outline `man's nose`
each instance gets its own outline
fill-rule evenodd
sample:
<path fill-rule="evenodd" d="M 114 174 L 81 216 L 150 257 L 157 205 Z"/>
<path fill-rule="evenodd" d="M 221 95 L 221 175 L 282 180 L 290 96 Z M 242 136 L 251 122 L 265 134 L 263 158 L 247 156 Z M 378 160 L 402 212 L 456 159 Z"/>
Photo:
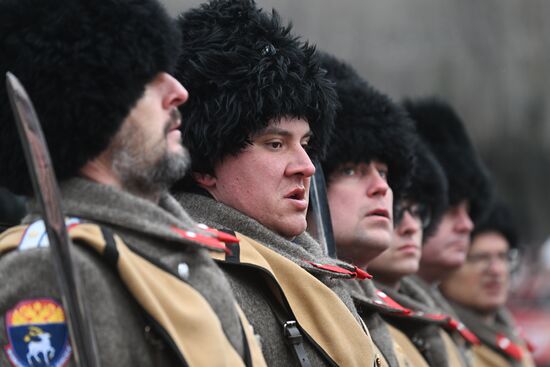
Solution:
<path fill-rule="evenodd" d="M 314 175 L 316 170 L 314 165 L 310 157 L 304 147 L 300 146 L 296 150 L 294 158 L 287 168 L 287 175 L 301 174 L 305 177 L 310 177 Z"/>
<path fill-rule="evenodd" d="M 470 233 L 473 229 L 474 225 L 472 220 L 469 214 L 467 206 L 461 205 L 457 208 L 455 227 L 458 231 Z"/>
<path fill-rule="evenodd" d="M 165 108 L 176 107 L 184 103 L 188 100 L 189 94 L 185 87 L 177 80 L 171 75 L 167 73 L 162 73 L 163 81 L 166 87 L 166 91 L 163 100 L 163 107 Z"/>
<path fill-rule="evenodd" d="M 412 235 L 418 232 L 421 228 L 421 222 L 418 217 L 413 216 L 408 210 L 404 210 L 403 216 L 401 220 L 397 226 L 397 233 L 401 235 Z"/>
<path fill-rule="evenodd" d="M 387 180 L 381 176 L 377 169 L 373 169 L 373 174 L 369 175 L 371 177 L 367 177 L 368 181 L 367 194 L 369 196 L 375 196 L 379 195 L 381 196 L 385 196 L 389 188 Z"/>

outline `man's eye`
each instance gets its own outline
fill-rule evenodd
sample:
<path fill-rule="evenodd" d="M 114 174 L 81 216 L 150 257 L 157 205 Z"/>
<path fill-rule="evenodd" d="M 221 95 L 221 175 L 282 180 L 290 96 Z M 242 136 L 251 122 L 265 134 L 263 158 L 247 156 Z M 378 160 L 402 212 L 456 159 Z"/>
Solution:
<path fill-rule="evenodd" d="M 349 167 L 345 167 L 340 170 L 340 173 L 345 176 L 354 176 L 357 172 L 355 168 Z"/>
<path fill-rule="evenodd" d="M 388 173 L 387 170 L 383 169 L 379 169 L 378 172 L 381 178 L 382 178 L 387 181 L 388 177 Z"/>
<path fill-rule="evenodd" d="M 273 141 L 275 142 L 269 142 L 268 145 L 270 148 L 275 149 L 280 149 L 282 147 L 282 143 L 277 141 Z"/>

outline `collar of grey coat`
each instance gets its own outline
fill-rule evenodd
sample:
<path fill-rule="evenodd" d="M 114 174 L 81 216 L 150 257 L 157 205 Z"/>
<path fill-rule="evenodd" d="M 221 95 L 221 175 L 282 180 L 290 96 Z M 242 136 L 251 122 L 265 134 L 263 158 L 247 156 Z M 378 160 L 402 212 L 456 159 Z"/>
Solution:
<path fill-rule="evenodd" d="M 429 294 L 412 279 L 407 277 L 401 279 L 399 291 L 382 286 L 378 286 L 381 289 L 403 306 L 413 310 L 428 313 L 438 313 L 435 303 Z"/>
<path fill-rule="evenodd" d="M 447 300 L 441 293 L 437 285 L 431 285 L 427 283 L 422 279 L 415 275 L 409 277 L 412 281 L 416 283 L 418 287 L 419 287 L 427 293 L 431 299 L 434 306 L 435 312 L 443 313 L 450 316 L 456 320 L 460 320 L 460 319 L 456 312 Z"/>
<path fill-rule="evenodd" d="M 524 345 L 523 341 L 519 334 L 514 322 L 508 311 L 503 307 L 497 310 L 494 324 L 488 324 L 484 322 L 482 317 L 473 310 L 452 301 L 450 301 L 463 323 L 480 339 L 481 343 L 488 346 L 513 362 L 514 357 L 505 349 L 513 344 Z M 502 337 L 507 338 L 509 341 L 503 341 Z M 497 335 L 501 336 L 499 339 Z"/>
<path fill-rule="evenodd" d="M 221 203 L 208 196 L 194 193 L 177 193 L 176 198 L 184 208 L 196 221 L 217 229 L 223 229 L 235 231 L 253 239 L 297 264 L 310 273 L 332 290 L 341 299 L 357 320 L 360 319 L 352 300 L 344 285 L 350 277 L 349 275 L 329 271 L 317 268 L 308 262 L 336 265 L 350 270 L 356 268 L 348 264 L 324 255 L 321 246 L 310 236 L 306 233 L 300 234 L 292 242 L 280 236 L 253 219 L 236 210 Z"/>
<path fill-rule="evenodd" d="M 304 232 L 291 241 L 286 239 L 272 231 L 257 221 L 234 209 L 207 196 L 194 193 L 179 193 L 174 196 L 183 207 L 196 221 L 217 229 L 234 231 L 238 232 L 259 242 L 265 246 L 296 263 L 313 275 L 326 275 L 332 278 L 350 279 L 350 275 L 326 270 L 313 266 L 310 262 L 328 265 L 335 265 L 351 271 L 355 270 L 354 266 L 339 260 L 331 258 L 324 254 L 321 245 L 312 238 L 308 233 Z"/>
<path fill-rule="evenodd" d="M 64 212 L 69 216 L 74 216 L 116 228 L 120 227 L 123 231 L 132 230 L 138 233 L 147 235 L 192 246 L 197 244 L 186 239 L 174 231 L 173 227 L 184 230 L 189 230 L 210 236 L 202 231 L 171 195 L 167 193 L 162 195 L 158 205 L 147 200 L 110 186 L 99 184 L 83 178 L 72 178 L 60 184 Z M 36 218 L 38 210 L 35 203 L 31 202 L 29 206 L 30 215 L 23 222 L 29 222 Z"/>

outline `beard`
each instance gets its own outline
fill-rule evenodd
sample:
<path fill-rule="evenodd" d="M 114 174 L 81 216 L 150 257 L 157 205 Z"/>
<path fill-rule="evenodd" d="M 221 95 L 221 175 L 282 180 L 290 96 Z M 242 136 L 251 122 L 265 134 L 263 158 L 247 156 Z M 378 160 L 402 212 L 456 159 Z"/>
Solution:
<path fill-rule="evenodd" d="M 184 177 L 190 165 L 191 159 L 188 151 L 184 146 L 181 152 L 168 152 L 166 137 L 172 124 L 172 119 L 178 114 L 173 114 L 172 118 L 167 122 L 163 140 L 154 145 L 149 149 L 145 149 L 147 138 L 142 131 L 126 129 L 120 131 L 114 144 L 113 155 L 113 170 L 118 176 L 123 188 L 139 196 L 147 197 L 156 196 L 167 191 L 175 182 Z"/>

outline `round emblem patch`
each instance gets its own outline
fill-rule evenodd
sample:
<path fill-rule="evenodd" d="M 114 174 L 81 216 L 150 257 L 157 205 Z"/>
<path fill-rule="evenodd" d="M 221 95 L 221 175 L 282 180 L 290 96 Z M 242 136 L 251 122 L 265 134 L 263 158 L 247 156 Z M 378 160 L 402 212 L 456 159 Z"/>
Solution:
<path fill-rule="evenodd" d="M 65 366 L 70 358 L 72 351 L 69 341 L 64 311 L 61 305 L 52 299 L 42 298 L 21 301 L 14 307 L 7 312 L 5 319 L 9 343 L 4 348 L 8 358 L 15 367 L 60 367 Z"/>

